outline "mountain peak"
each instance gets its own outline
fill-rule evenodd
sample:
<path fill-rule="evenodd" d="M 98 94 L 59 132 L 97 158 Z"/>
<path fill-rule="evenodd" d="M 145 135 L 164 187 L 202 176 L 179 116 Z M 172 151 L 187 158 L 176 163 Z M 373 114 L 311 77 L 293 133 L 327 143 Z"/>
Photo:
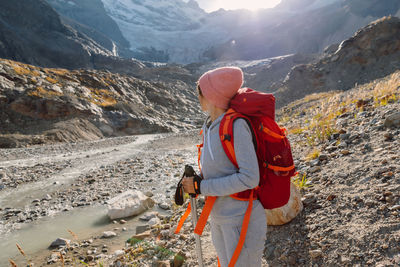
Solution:
<path fill-rule="evenodd" d="M 195 0 L 189 0 L 187 3 L 188 7 L 195 9 L 200 9 L 202 10 L 199 5 L 197 1 Z"/>

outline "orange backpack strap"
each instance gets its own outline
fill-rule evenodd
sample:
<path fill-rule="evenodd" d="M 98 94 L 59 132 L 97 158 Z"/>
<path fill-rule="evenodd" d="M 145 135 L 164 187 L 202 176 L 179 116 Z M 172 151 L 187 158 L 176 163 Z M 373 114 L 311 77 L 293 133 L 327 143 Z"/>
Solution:
<path fill-rule="evenodd" d="M 206 199 L 205 204 L 202 211 L 195 228 L 193 232 L 199 235 L 202 235 L 202 233 L 207 222 L 209 216 L 217 197 L 212 196 L 208 196 Z"/>
<path fill-rule="evenodd" d="M 227 156 L 232 163 L 233 164 L 238 168 L 239 168 L 237 162 L 235 153 L 234 148 L 233 125 L 233 123 L 236 119 L 240 117 L 245 117 L 238 113 L 233 110 L 234 109 L 229 109 L 226 113 L 222 120 L 221 120 L 219 132 L 222 146 Z"/>
<path fill-rule="evenodd" d="M 250 196 L 248 207 L 245 213 L 243 221 L 240 235 L 239 240 L 231 259 L 229 263 L 228 267 L 234 267 L 236 262 L 238 259 L 240 255 L 242 248 L 244 244 L 251 215 L 253 204 L 253 194 L 254 190 L 252 190 Z"/>

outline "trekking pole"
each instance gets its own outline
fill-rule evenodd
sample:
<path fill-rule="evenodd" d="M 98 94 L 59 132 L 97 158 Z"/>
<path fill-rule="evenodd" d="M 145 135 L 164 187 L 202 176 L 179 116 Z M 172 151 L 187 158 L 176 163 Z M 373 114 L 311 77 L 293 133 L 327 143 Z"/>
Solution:
<path fill-rule="evenodd" d="M 196 252 L 198 260 L 199 266 L 202 267 L 203 267 L 202 249 L 201 244 L 201 240 L 199 235 L 195 233 L 194 232 L 196 244 Z M 198 219 L 197 216 L 197 207 L 196 200 L 194 197 L 190 197 L 190 203 L 192 207 L 192 211 L 191 216 L 194 229 L 195 227 Z"/>
<path fill-rule="evenodd" d="M 190 196 L 190 204 L 192 209 L 191 216 L 193 227 L 194 228 L 196 227 L 198 219 L 197 216 L 197 207 L 196 198 L 195 200 L 196 195 L 194 194 L 189 194 Z M 194 232 L 196 244 L 196 253 L 198 261 L 199 267 L 203 267 L 203 260 L 202 253 L 201 240 L 199 235 L 195 233 Z M 185 177 L 192 177 L 196 174 L 195 173 L 192 167 L 186 164 L 185 169 Z"/>

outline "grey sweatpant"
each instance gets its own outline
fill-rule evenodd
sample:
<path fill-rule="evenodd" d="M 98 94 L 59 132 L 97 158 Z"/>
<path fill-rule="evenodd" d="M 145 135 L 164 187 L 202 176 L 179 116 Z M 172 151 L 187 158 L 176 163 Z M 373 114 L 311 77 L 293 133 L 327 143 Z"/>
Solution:
<path fill-rule="evenodd" d="M 260 204 L 256 209 L 253 209 L 245 241 L 239 257 L 235 265 L 237 267 L 260 267 L 266 236 L 267 226 L 265 212 Z M 219 224 L 211 220 L 210 223 L 211 227 L 212 241 L 220 261 L 221 267 L 225 267 L 228 266 L 229 262 L 238 243 L 242 225 L 242 220 L 233 220 L 229 223 Z"/>

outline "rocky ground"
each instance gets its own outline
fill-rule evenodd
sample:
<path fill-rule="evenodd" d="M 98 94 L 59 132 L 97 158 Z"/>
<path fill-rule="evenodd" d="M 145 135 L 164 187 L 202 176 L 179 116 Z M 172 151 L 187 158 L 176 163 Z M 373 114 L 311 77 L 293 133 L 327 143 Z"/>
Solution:
<path fill-rule="evenodd" d="M 293 180 L 302 190 L 305 209 L 300 215 L 287 225 L 269 227 L 264 253 L 264 265 L 275 266 L 400 266 L 400 153 L 398 149 L 400 141 L 400 72 L 392 75 L 343 93 L 339 92 L 311 95 L 286 107 L 278 113 L 279 122 L 288 129 L 297 168 L 300 175 Z M 186 134 L 152 136 L 145 139 L 130 137 L 69 145 L 55 146 L 41 146 L 17 150 L 1 149 L 2 194 L 6 190 L 21 190 L 27 185 L 34 184 L 42 180 L 55 181 L 54 175 L 68 168 L 82 168 L 81 161 L 89 165 L 62 187 L 56 187 L 43 193 L 41 197 L 27 200 L 26 204 L 18 207 L 8 202 L 6 206 L 1 205 L 0 216 L 3 228 L 9 230 L 21 223 L 27 223 L 40 217 L 62 212 L 69 209 L 78 209 L 82 206 L 104 204 L 112 197 L 129 189 L 140 189 L 155 200 L 158 213 L 149 212 L 140 216 L 142 223 L 129 243 L 111 244 L 111 240 L 118 238 L 133 219 L 111 222 L 108 231 L 96 233 L 90 238 L 81 239 L 71 234 L 71 243 L 33 257 L 36 265 L 59 264 L 72 264 L 76 261 L 81 260 L 91 265 L 132 266 L 169 266 L 175 261 L 174 266 L 180 266 L 184 257 L 184 266 L 196 266 L 193 238 L 188 220 L 181 235 L 172 235 L 173 229 L 184 209 L 173 206 L 171 199 L 185 163 L 196 165 L 196 149 L 194 145 L 200 140 L 194 131 Z M 202 242 L 207 266 L 217 266 L 207 227 Z M 12 164 L 19 152 L 24 155 L 19 167 Z M 19 184 L 17 177 L 24 177 Z"/>

